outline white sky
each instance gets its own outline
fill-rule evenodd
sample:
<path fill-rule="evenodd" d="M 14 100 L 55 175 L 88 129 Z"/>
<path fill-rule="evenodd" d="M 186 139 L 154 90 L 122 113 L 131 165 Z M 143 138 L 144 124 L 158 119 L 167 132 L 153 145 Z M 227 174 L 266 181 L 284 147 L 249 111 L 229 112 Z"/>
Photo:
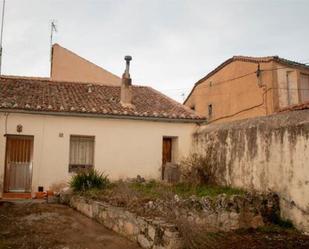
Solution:
<path fill-rule="evenodd" d="M 149 85 L 163 92 L 177 100 L 182 101 L 182 93 L 188 94 L 194 83 L 225 60 L 234 55 L 262 56 L 273 55 L 278 55 L 285 58 L 302 62 L 309 62 L 309 0 L 231 0 L 227 1 L 187 0 L 50 0 L 6 0 L 6 7 L 3 43 L 3 74 L 35 76 L 49 76 L 49 56 L 50 20 L 57 20 L 58 32 L 55 36 L 54 41 L 117 75 L 121 75 L 124 69 L 124 55 L 129 54 L 133 56 L 131 74 L 134 84 Z"/>

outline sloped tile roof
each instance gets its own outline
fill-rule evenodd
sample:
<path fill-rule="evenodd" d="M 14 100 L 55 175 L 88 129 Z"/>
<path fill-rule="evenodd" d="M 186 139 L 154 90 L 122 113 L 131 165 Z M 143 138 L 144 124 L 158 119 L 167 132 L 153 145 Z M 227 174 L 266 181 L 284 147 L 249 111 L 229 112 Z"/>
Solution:
<path fill-rule="evenodd" d="M 132 100 L 133 108 L 123 106 L 120 102 L 120 87 L 85 83 L 67 82 L 58 82 L 43 78 L 9 77 L 2 76 L 0 79 L 0 110 L 17 110 L 21 111 L 61 113 L 73 114 L 75 113 L 94 114 L 113 116 L 119 116 L 136 117 L 145 119 L 149 118 L 177 120 L 185 120 L 194 122 L 204 120 L 204 118 L 199 116 L 188 108 L 157 91 L 147 86 L 133 86 L 133 98 Z"/>

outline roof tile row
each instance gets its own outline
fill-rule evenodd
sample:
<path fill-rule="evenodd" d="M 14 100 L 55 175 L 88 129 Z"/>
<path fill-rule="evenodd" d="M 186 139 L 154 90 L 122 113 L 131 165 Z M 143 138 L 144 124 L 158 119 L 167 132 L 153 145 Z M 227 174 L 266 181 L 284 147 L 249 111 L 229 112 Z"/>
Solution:
<path fill-rule="evenodd" d="M 6 109 L 30 111 L 47 112 L 80 113 L 86 113 L 106 115 L 117 115 L 143 117 L 149 117 L 169 119 L 183 119 L 195 121 L 205 119 L 196 114 L 190 109 L 149 87 L 143 86 L 133 86 L 133 99 L 132 101 L 133 107 L 126 107 L 120 104 L 120 87 L 116 86 L 109 86 L 85 83 L 59 82 L 52 81 L 45 79 L 41 79 L 10 77 L 0 77 L 0 109 Z"/>

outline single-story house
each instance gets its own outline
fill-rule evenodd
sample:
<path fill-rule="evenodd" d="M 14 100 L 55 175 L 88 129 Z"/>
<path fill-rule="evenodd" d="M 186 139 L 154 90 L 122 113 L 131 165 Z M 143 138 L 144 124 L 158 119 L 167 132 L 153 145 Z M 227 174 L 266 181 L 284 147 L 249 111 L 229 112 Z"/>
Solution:
<path fill-rule="evenodd" d="M 41 78 L 2 76 L 0 80 L 0 184 L 1 188 L 0 195 L 4 193 L 34 193 L 40 190 L 49 190 L 54 186 L 68 181 L 70 177 L 77 169 L 93 167 L 106 173 L 113 179 L 141 176 L 151 178 L 161 178 L 161 165 L 167 162 L 176 162 L 189 153 L 191 146 L 192 133 L 198 123 L 204 122 L 204 119 L 188 108 L 171 99 L 150 87 L 132 85 L 129 73 L 129 58 L 127 57 L 127 67 L 122 79 L 121 86 L 104 85 L 100 84 L 56 81 L 45 78 Z"/>

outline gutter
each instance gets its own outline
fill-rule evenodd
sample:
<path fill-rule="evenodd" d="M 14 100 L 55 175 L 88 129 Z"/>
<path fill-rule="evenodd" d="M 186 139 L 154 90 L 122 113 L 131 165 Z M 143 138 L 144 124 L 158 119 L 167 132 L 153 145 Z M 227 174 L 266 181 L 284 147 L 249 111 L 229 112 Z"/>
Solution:
<path fill-rule="evenodd" d="M 0 112 L 7 113 L 29 114 L 38 115 L 62 116 L 67 117 L 83 117 L 96 118 L 117 119 L 137 120 L 148 121 L 162 122 L 175 123 L 190 123 L 201 124 L 208 123 L 206 119 L 197 120 L 199 119 L 179 119 L 177 118 L 173 119 L 169 118 L 149 117 L 142 117 L 126 115 L 121 115 L 101 114 L 81 113 L 61 112 L 57 112 L 35 111 L 18 110 L 6 109 L 0 109 Z"/>

